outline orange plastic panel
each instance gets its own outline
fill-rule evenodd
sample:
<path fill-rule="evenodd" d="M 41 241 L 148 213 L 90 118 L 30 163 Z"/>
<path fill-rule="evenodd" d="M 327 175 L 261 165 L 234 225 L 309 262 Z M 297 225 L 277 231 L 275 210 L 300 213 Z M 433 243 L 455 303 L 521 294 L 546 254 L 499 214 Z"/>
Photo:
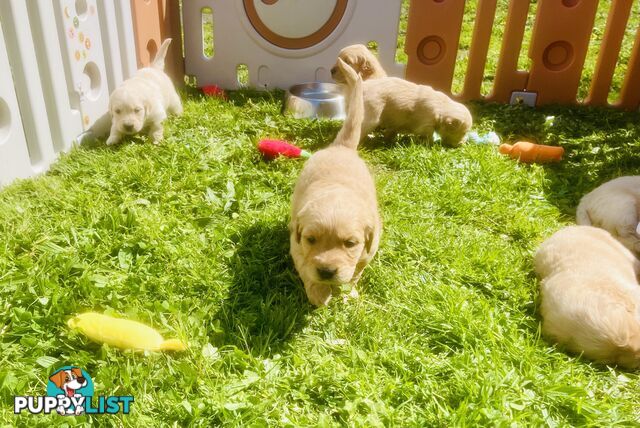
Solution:
<path fill-rule="evenodd" d="M 585 101 L 585 104 L 596 105 L 608 105 L 607 100 L 615 68 L 625 32 L 626 24 L 628 20 L 633 2 L 633 0 L 614 0 L 611 6 L 608 17 L 604 37 L 601 44 L 596 66 L 591 84 L 589 95 Z"/>
<path fill-rule="evenodd" d="M 480 90 L 483 78 L 491 35 L 495 14 L 497 0 L 479 0 L 477 7 L 476 19 L 470 49 L 468 66 L 466 72 L 464 87 L 461 98 L 465 100 L 481 98 Z"/>
<path fill-rule="evenodd" d="M 560 103 L 570 104 L 576 102 L 576 96 L 593 26 L 599 0 L 539 0 L 538 8 L 529 55 L 533 62 L 528 82 L 527 89 L 538 93 L 537 104 Z"/>
<path fill-rule="evenodd" d="M 170 36 L 173 40 L 165 62 L 165 70 L 173 79 L 175 83 L 182 83 L 184 76 L 184 60 L 182 56 L 179 5 L 179 0 L 131 0 L 132 12 L 134 23 L 138 66 L 143 67 L 149 65 L 162 41 Z"/>
<path fill-rule="evenodd" d="M 422 84 L 428 84 L 439 90 L 450 93 L 458 47 L 464 7 L 464 0 L 411 0 L 410 5 L 405 50 L 408 56 L 406 78 L 411 81 Z"/>
<path fill-rule="evenodd" d="M 500 55 L 499 61 L 497 66 L 493 89 L 491 93 L 486 99 L 499 102 L 509 102 L 512 92 L 517 90 L 520 91 L 526 88 L 528 76 L 528 72 L 522 71 L 518 71 L 518 60 L 524 35 L 525 28 L 528 15 L 530 0 L 511 0 L 509 7 Z"/>
<path fill-rule="evenodd" d="M 636 35 L 635 42 L 631 57 L 628 64 L 619 102 L 616 103 L 615 106 L 627 109 L 638 109 L 640 102 L 640 28 L 638 28 Z"/>

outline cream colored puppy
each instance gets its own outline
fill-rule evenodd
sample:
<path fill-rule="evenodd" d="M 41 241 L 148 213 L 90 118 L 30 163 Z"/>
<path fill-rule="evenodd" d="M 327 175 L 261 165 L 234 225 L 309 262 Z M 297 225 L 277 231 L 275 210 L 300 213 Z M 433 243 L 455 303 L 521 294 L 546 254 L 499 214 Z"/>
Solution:
<path fill-rule="evenodd" d="M 576 214 L 576 220 L 578 224 L 599 227 L 608 231 L 625 246 L 636 254 L 640 254 L 640 236 L 639 232 L 640 212 L 640 176 L 627 176 L 617 178 L 603 184 L 583 197 L 578 206 Z"/>
<path fill-rule="evenodd" d="M 365 116 L 362 127 L 362 138 L 376 128 L 381 127 L 386 129 L 387 133 L 407 133 L 425 137 L 431 142 L 434 131 L 438 132 L 442 139 L 443 144 L 454 147 L 461 145 L 464 141 L 465 135 L 470 129 L 472 125 L 472 117 L 469 111 L 464 105 L 453 100 L 443 93 L 425 85 L 419 85 L 396 77 L 386 77 L 363 82 L 364 94 Z"/>
<path fill-rule="evenodd" d="M 542 330 L 545 335 L 570 350 L 602 363 L 617 364 L 629 368 L 640 366 L 640 287 L 636 277 L 640 270 L 640 262 L 605 230 L 587 226 L 570 226 L 559 231 L 541 245 L 535 256 L 535 269 L 541 280 L 541 300 Z"/>
<path fill-rule="evenodd" d="M 364 45 L 360 44 L 356 44 L 343 48 L 339 53 L 338 58 L 350 66 L 361 76 L 362 80 L 374 79 L 387 77 L 387 74 L 381 65 L 377 57 Z M 340 68 L 337 62 L 331 70 L 332 78 L 338 83 L 346 83 L 345 77 Z"/>
<path fill-rule="evenodd" d="M 362 92 L 362 81 L 355 71 L 340 60 L 339 66 L 348 79 L 350 104 L 345 122 L 334 142 L 327 148 L 316 152 L 306 163 L 296 183 L 292 198 L 290 230 L 290 250 L 297 270 L 303 282 L 308 299 L 314 305 L 319 306 L 327 304 L 340 285 L 352 283 L 351 297 L 357 297 L 355 286 L 363 270 L 376 253 L 381 233 L 381 225 L 374 182 L 366 165 L 356 152 L 363 115 Z"/>
<path fill-rule="evenodd" d="M 472 117 L 466 106 L 453 100 L 449 96 L 426 85 L 419 85 L 396 77 L 388 77 L 375 55 L 368 50 L 366 46 L 360 44 L 346 47 L 340 51 L 339 58 L 354 68 L 361 76 L 363 80 L 365 113 L 361 134 L 361 139 L 378 127 L 385 128 L 387 136 L 390 137 L 397 133 L 407 133 L 425 137 L 431 142 L 435 130 L 441 136 L 443 144 L 455 147 L 461 145 L 473 122 Z M 332 77 L 339 85 L 345 82 L 345 76 L 336 65 L 331 69 Z"/>
<path fill-rule="evenodd" d="M 167 117 L 167 113 L 178 115 L 182 113 L 182 104 L 170 78 L 163 72 L 164 66 L 164 61 L 171 39 L 166 39 L 162 44 L 151 66 L 138 70 L 134 76 L 124 81 L 110 96 L 109 109 L 112 123 L 109 137 L 106 142 L 109 145 L 118 143 L 124 135 L 139 134 L 144 128 L 148 128 L 148 134 L 154 144 L 159 143 L 163 137 L 163 122 Z"/>

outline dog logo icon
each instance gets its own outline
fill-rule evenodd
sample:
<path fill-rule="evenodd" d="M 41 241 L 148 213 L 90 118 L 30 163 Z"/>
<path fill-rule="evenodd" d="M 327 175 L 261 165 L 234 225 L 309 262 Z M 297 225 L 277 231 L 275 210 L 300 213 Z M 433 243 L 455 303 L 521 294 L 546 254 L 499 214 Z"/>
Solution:
<path fill-rule="evenodd" d="M 71 366 L 67 366 L 58 370 L 51 375 L 47 387 L 47 395 L 51 397 L 55 397 L 59 398 L 59 403 L 69 403 L 66 407 L 64 404 L 59 405 L 55 410 L 61 415 L 79 415 L 85 412 L 83 397 L 92 397 L 94 392 L 93 389 L 93 383 L 87 372 L 78 367 Z"/>

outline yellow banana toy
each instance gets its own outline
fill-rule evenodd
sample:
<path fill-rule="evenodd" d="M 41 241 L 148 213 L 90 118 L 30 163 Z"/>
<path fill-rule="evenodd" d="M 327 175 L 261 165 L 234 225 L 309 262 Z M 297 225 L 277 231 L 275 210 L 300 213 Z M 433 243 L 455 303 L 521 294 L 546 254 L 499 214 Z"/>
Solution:
<path fill-rule="evenodd" d="M 93 341 L 104 343 L 117 348 L 125 349 L 159 351 L 166 350 L 182 351 L 186 349 L 186 345 L 177 339 L 164 340 L 158 332 L 150 327 L 141 323 L 129 320 L 116 318 L 97 313 L 89 312 L 72 317 L 67 323 L 70 328 L 79 330 Z"/>

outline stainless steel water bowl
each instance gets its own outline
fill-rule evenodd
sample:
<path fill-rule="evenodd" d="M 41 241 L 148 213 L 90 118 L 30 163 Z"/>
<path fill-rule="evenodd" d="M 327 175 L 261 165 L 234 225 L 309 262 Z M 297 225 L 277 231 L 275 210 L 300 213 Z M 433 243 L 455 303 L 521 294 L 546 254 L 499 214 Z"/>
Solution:
<path fill-rule="evenodd" d="M 341 120 L 345 118 L 345 111 L 344 98 L 341 93 L 338 85 L 330 83 L 312 82 L 292 86 L 285 94 L 285 99 L 284 112 L 296 118 L 324 118 Z"/>

